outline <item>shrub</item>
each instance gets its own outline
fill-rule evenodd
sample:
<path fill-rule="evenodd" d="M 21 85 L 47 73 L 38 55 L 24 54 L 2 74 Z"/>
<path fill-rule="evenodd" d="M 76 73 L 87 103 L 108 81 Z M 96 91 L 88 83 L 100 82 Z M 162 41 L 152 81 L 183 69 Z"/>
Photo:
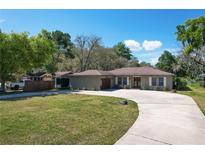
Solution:
<path fill-rule="evenodd" d="M 174 88 L 178 90 L 187 90 L 188 89 L 187 84 L 187 79 L 182 77 L 175 77 L 174 80 Z"/>
<path fill-rule="evenodd" d="M 162 90 L 161 89 L 161 88 L 157 86 L 156 89 L 158 91 Z"/>

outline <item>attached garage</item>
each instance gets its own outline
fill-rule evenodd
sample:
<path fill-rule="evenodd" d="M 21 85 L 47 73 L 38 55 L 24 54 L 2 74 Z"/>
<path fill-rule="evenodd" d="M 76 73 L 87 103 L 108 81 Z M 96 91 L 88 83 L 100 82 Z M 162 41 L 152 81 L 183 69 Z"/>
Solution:
<path fill-rule="evenodd" d="M 112 75 L 108 72 L 107 71 L 93 70 L 89 70 L 82 72 L 78 73 L 70 74 L 70 84 L 73 89 L 83 89 L 94 90 L 107 89 L 111 88 L 111 79 Z"/>
<path fill-rule="evenodd" d="M 55 88 L 69 88 L 70 87 L 70 83 L 69 74 L 73 73 L 69 71 L 70 72 L 56 72 L 55 75 Z"/>

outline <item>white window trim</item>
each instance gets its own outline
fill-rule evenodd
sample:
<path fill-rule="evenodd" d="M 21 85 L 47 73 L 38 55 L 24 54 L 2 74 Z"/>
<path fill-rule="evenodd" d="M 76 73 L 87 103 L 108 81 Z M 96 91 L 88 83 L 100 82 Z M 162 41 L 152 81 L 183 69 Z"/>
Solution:
<path fill-rule="evenodd" d="M 152 86 L 152 77 L 149 77 L 149 86 Z"/>
<path fill-rule="evenodd" d="M 167 85 L 167 77 L 164 77 L 164 87 L 168 86 Z"/>

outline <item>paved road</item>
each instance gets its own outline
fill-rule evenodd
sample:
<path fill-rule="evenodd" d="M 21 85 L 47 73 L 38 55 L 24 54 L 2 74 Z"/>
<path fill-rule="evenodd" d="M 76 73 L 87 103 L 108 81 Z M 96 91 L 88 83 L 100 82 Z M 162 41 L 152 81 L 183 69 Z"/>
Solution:
<path fill-rule="evenodd" d="M 191 97 L 183 95 L 165 92 L 154 91 L 132 90 L 116 90 L 114 91 L 81 91 L 76 93 L 85 94 L 98 95 L 113 96 L 125 98 L 132 100 L 138 103 L 139 109 L 139 117 L 133 125 L 123 137 L 116 142 L 116 144 L 205 144 L 205 118 L 201 111 Z"/>

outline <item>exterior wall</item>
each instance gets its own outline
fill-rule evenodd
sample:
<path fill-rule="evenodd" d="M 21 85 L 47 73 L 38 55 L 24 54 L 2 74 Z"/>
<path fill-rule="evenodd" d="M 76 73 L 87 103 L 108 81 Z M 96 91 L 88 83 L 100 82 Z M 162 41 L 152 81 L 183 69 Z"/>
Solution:
<path fill-rule="evenodd" d="M 70 77 L 70 86 L 74 89 L 81 89 L 96 90 L 100 90 L 101 84 L 101 77 L 95 76 L 84 76 L 80 77 L 74 76 L 76 77 Z"/>
<path fill-rule="evenodd" d="M 167 76 L 167 88 L 170 90 L 174 89 L 173 88 L 173 77 L 171 76 Z"/>
<path fill-rule="evenodd" d="M 171 90 L 173 87 L 172 76 L 142 76 L 141 79 L 141 89 L 145 89 L 156 90 Z M 166 77 L 166 86 L 161 87 L 159 86 L 149 86 L 149 77 L 157 77 L 155 78 L 164 77 L 162 78 Z"/>
<path fill-rule="evenodd" d="M 172 80 L 172 76 L 137 76 L 135 77 L 140 77 L 141 79 L 141 88 L 139 89 L 150 90 L 148 89 L 153 90 L 170 90 L 174 87 L 172 87 L 173 83 Z M 157 77 L 155 78 L 164 77 L 162 78 L 166 77 L 166 84 L 165 88 L 163 85 L 163 87 L 155 86 L 149 86 L 149 77 Z M 129 76 L 129 85 L 124 87 L 122 86 L 120 86 L 118 85 L 119 88 L 135 88 L 134 85 L 134 76 Z M 124 76 L 120 76 L 118 77 L 122 77 Z M 114 81 L 114 85 L 116 85 L 115 83 Z"/>
<path fill-rule="evenodd" d="M 70 77 L 70 86 L 74 89 L 81 89 L 96 90 L 100 90 L 101 88 L 102 81 L 100 80 L 103 78 L 110 78 L 111 80 L 111 88 L 134 88 L 134 77 L 132 76 L 128 76 L 129 78 L 129 85 L 123 86 L 125 85 L 116 85 L 115 77 L 109 76 L 84 76 L 78 77 L 80 76 L 76 76 L 74 77 Z M 141 88 L 139 89 L 150 90 L 171 90 L 172 88 L 172 76 L 138 76 L 141 77 Z M 166 77 L 166 87 L 153 86 L 149 86 L 149 77 L 155 77 L 157 78 L 162 77 Z M 126 76 L 117 76 L 120 77 L 128 77 Z"/>
<path fill-rule="evenodd" d="M 121 88 L 130 89 L 132 84 L 132 80 L 131 82 L 132 78 L 129 76 L 117 76 L 117 78 L 122 78 L 122 84 L 118 85 L 117 83 L 116 85 L 116 76 L 112 78 L 112 82 L 113 80 L 112 85 L 111 87 L 114 88 Z M 127 85 L 123 85 L 123 77 L 127 77 L 126 78 L 128 77 L 127 82 L 128 84 Z M 118 79 L 117 80 L 118 82 Z"/>

